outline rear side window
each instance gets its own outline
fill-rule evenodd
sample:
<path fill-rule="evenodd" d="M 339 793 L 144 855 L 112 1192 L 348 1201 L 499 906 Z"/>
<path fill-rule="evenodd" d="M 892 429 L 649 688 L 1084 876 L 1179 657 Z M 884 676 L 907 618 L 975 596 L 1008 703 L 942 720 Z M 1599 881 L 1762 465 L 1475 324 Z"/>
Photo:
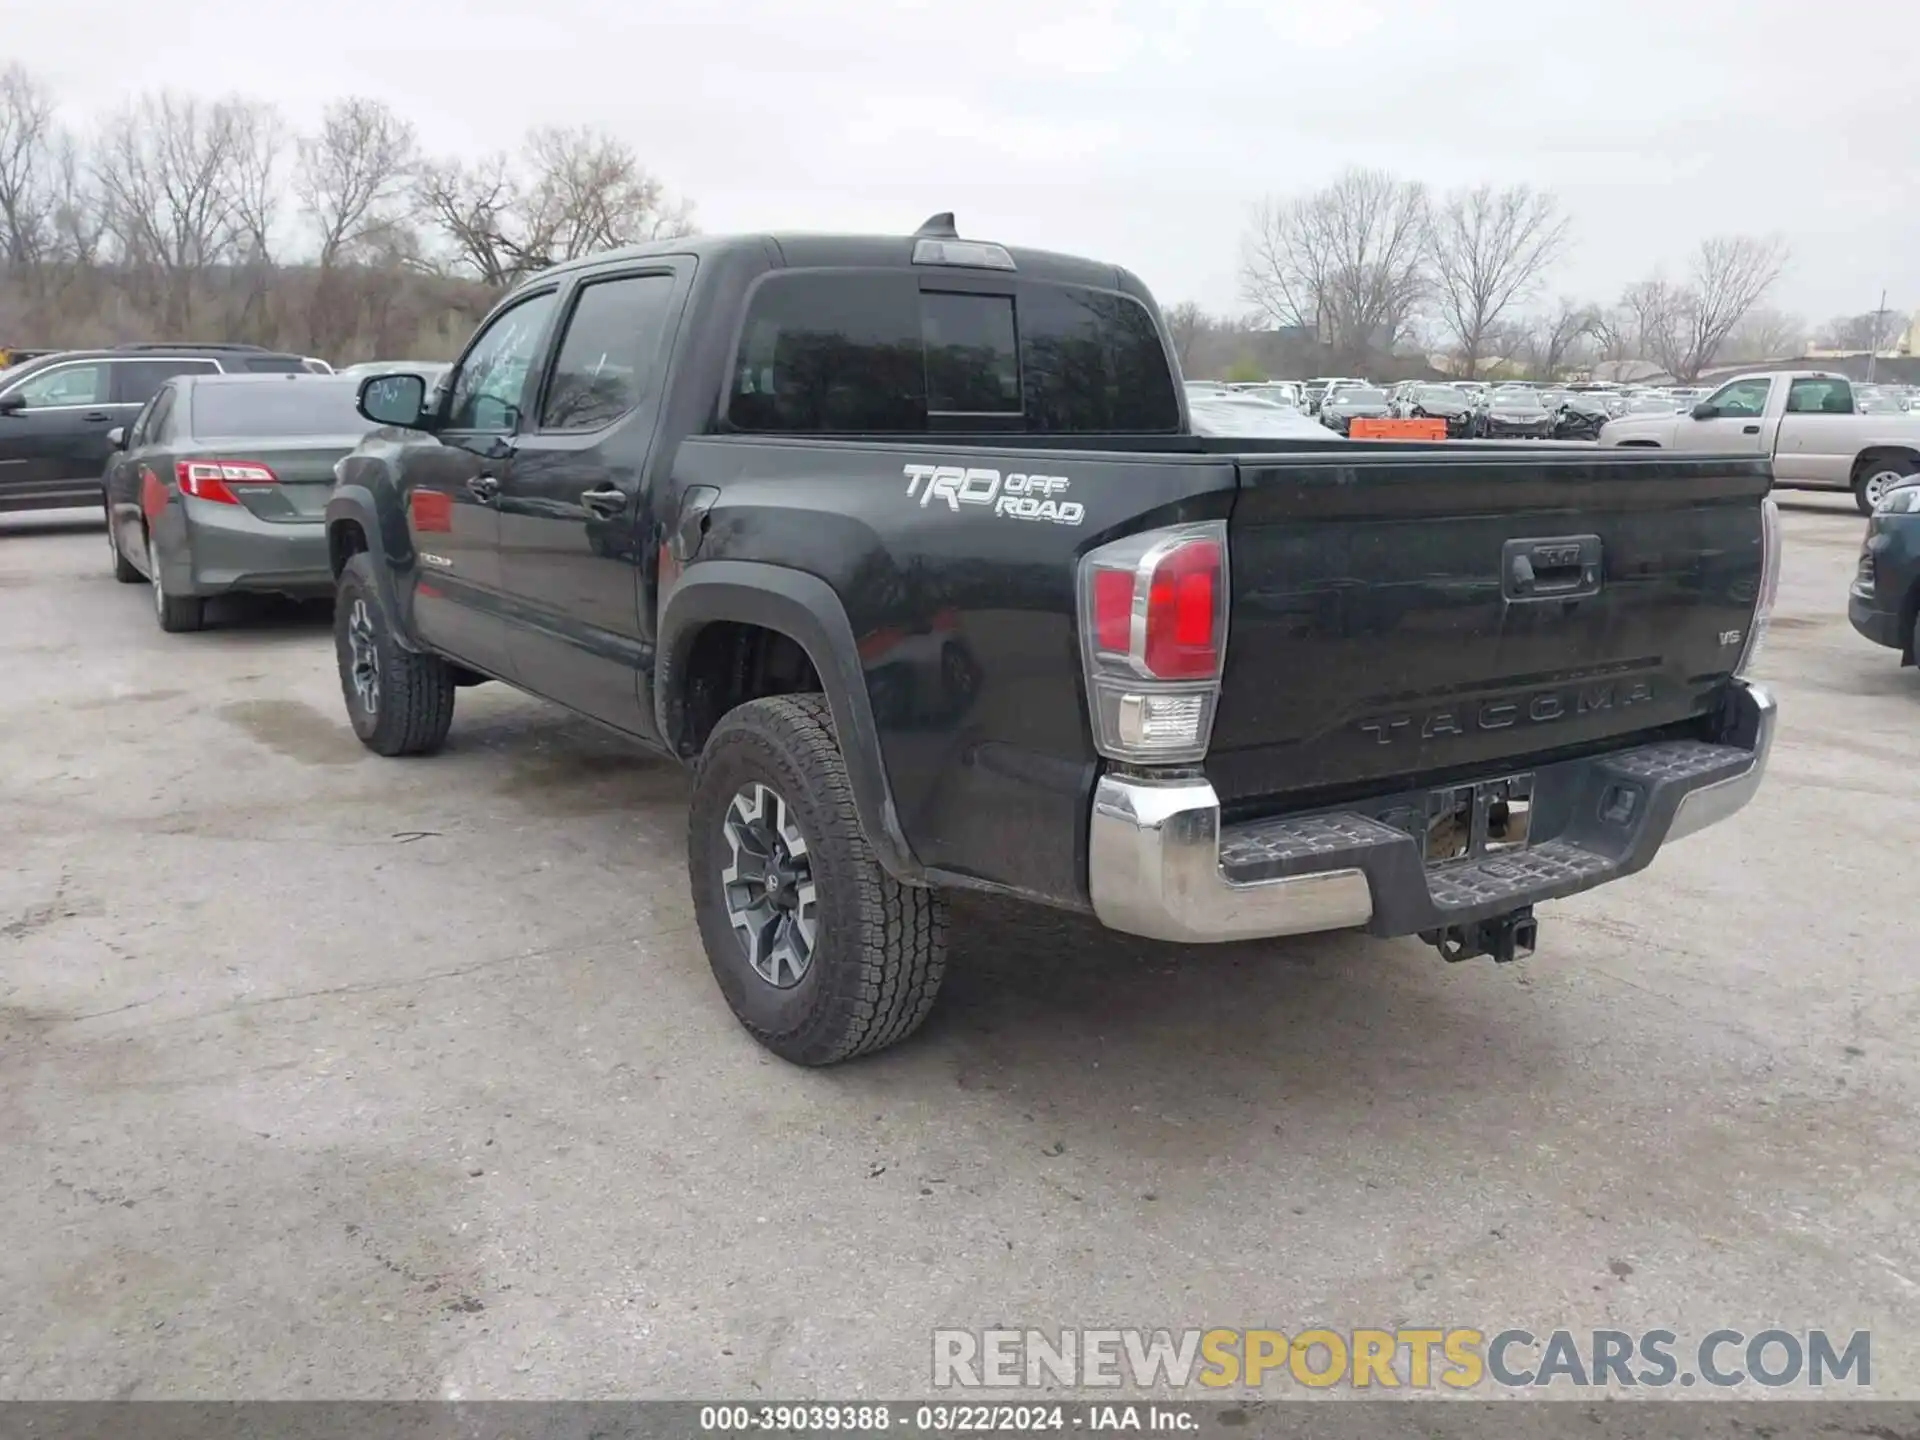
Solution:
<path fill-rule="evenodd" d="M 671 274 L 651 274 L 593 283 L 583 287 L 571 313 L 553 368 L 541 414 L 541 428 L 552 431 L 587 430 L 603 427 L 635 407 L 652 390 L 675 280 Z"/>
<path fill-rule="evenodd" d="M 728 402 L 727 420 L 737 430 L 777 433 L 912 433 L 955 428 L 1034 433 L 1173 431 L 1179 425 L 1179 401 L 1163 347 L 1149 310 L 1130 297 L 1079 287 L 1033 283 L 999 294 L 926 290 L 912 273 L 821 271 L 780 274 L 762 283 L 750 303 Z"/>
<path fill-rule="evenodd" d="M 1825 413 L 1852 414 L 1856 410 L 1850 384 L 1843 380 L 1820 378 L 1816 379 L 1796 379 L 1791 382 L 1786 407 L 1787 413 Z"/>
<path fill-rule="evenodd" d="M 182 374 L 210 374 L 218 371 L 215 362 L 209 359 L 181 358 L 160 358 L 148 360 L 115 360 L 112 367 L 115 373 L 115 402 L 127 404 L 143 404 L 154 396 L 165 381 Z"/>

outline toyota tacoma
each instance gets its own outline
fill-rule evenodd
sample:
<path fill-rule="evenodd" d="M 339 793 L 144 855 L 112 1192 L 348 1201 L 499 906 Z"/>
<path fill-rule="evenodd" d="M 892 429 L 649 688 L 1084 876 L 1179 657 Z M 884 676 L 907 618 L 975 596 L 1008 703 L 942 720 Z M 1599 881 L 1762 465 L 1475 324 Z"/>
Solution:
<path fill-rule="evenodd" d="M 1140 281 L 1113 265 L 964 239 L 939 215 L 910 237 L 711 236 L 667 241 L 545 268 L 503 299 L 434 388 L 407 372 L 367 377 L 357 403 L 377 428 L 342 462 L 326 509 L 342 693 L 355 734 L 381 755 L 428 753 L 446 738 L 460 686 L 501 680 L 587 716 L 694 770 L 686 849 L 699 933 L 721 991 L 748 1032 L 789 1061 L 827 1064 L 900 1041 L 929 1013 L 947 961 L 946 894 L 964 888 L 1089 914 L 1111 929 L 1173 942 L 1219 942 L 1343 929 L 1425 938 L 1450 959 L 1531 951 L 1534 906 L 1642 869 L 1663 843 L 1727 817 L 1756 792 L 1774 728 L 1774 702 L 1746 677 L 1771 605 L 1779 550 L 1767 459 L 1756 455 L 1196 435 L 1160 313 Z"/>

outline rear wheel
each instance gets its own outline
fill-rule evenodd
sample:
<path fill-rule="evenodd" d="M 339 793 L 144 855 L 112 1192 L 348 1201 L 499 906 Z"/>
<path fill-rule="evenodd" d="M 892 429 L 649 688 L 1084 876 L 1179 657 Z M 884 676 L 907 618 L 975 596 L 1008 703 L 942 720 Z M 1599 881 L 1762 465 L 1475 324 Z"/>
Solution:
<path fill-rule="evenodd" d="M 116 581 L 128 584 L 140 583 L 146 578 L 126 558 L 121 549 L 116 532 L 111 506 L 105 505 L 106 534 L 112 558 L 112 572 Z"/>
<path fill-rule="evenodd" d="M 438 656 L 406 649 L 398 642 L 381 603 L 369 556 L 363 552 L 350 557 L 337 585 L 334 620 L 337 665 L 352 729 L 364 745 L 383 756 L 427 754 L 443 745 L 453 716 L 456 684 L 452 667 Z"/>
<path fill-rule="evenodd" d="M 725 998 L 743 1027 L 768 1049 L 797 1065 L 826 1065 L 890 1046 L 915 1032 L 932 1008 L 946 965 L 944 900 L 934 891 L 900 884 L 878 863 L 861 829 L 827 703 L 819 695 L 792 695 L 751 701 L 724 715 L 709 738 L 699 763 L 689 818 L 688 856 L 697 921 L 712 970 Z"/>
<path fill-rule="evenodd" d="M 1871 515 L 1887 491 L 1906 480 L 1920 467 L 1910 458 L 1890 455 L 1875 455 L 1862 458 L 1856 467 L 1852 486 L 1858 510 L 1864 515 Z"/>
<path fill-rule="evenodd" d="M 171 633 L 193 632 L 203 628 L 205 616 L 205 602 L 202 597 L 172 595 L 165 587 L 161 560 L 157 545 L 149 532 L 147 543 L 148 576 L 157 620 L 162 630 Z"/>

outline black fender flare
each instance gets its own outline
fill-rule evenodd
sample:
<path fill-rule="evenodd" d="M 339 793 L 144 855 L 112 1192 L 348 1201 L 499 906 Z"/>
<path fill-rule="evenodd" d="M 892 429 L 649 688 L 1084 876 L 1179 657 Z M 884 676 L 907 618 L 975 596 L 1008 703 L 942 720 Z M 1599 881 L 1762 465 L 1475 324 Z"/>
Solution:
<path fill-rule="evenodd" d="M 337 483 L 326 504 L 324 515 L 331 567 L 337 581 L 343 561 L 336 561 L 335 533 L 340 526 L 355 525 L 365 537 L 380 600 L 399 643 L 411 651 L 420 648 L 412 633 L 411 609 L 402 605 L 395 577 L 395 566 L 411 568 L 411 541 L 403 518 L 392 524 L 383 523 L 386 514 L 371 490 L 361 483 Z"/>
<path fill-rule="evenodd" d="M 685 693 L 681 676 L 700 631 L 714 621 L 755 625 L 787 635 L 805 650 L 828 700 L 862 828 L 879 862 L 897 881 L 926 885 L 925 872 L 907 841 L 894 802 L 855 637 L 840 598 L 826 581 L 805 572 L 764 562 L 714 559 L 689 566 L 660 613 L 654 697 L 659 734 L 671 745 L 684 729 Z"/>

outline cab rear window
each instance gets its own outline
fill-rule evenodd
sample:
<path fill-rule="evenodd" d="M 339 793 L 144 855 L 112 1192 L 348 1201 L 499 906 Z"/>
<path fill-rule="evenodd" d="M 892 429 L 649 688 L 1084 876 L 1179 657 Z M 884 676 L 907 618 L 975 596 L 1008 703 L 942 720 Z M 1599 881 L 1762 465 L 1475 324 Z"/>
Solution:
<path fill-rule="evenodd" d="M 729 429 L 761 433 L 911 433 L 963 429 L 1013 433 L 1171 432 L 1180 425 L 1176 387 L 1152 316 L 1139 301 L 1117 293 L 1035 282 L 1012 282 L 990 292 L 927 288 L 912 273 L 798 270 L 769 276 L 753 293 L 735 363 L 726 414 Z"/>

